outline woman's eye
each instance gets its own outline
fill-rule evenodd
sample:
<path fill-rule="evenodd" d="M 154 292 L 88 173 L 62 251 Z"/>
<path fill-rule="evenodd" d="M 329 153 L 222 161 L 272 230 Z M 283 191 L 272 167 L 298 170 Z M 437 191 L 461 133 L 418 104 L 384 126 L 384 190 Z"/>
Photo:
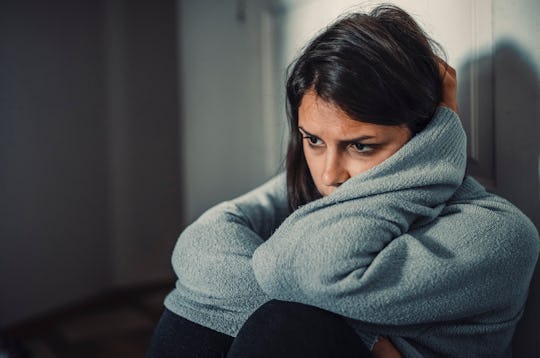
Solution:
<path fill-rule="evenodd" d="M 374 150 L 374 146 L 364 144 L 360 143 L 352 143 L 352 147 L 355 152 L 361 153 L 365 153 L 370 152 Z"/>
<path fill-rule="evenodd" d="M 308 143 L 313 146 L 321 146 L 323 144 L 321 140 L 317 137 L 313 136 L 304 136 L 303 138 L 308 140 Z"/>

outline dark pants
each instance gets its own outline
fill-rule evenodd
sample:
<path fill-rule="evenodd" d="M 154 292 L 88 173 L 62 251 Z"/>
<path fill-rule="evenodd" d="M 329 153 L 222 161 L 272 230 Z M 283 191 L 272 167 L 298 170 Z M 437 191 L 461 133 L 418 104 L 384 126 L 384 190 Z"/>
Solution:
<path fill-rule="evenodd" d="M 340 316 L 318 308 L 297 303 L 278 301 L 270 301 L 254 312 L 241 328 L 236 338 L 214 331 L 185 319 L 171 312 L 166 309 L 155 330 L 147 354 L 147 358 L 162 357 L 210 358 L 225 357 L 296 357 L 354 357 L 358 358 L 371 356 L 370 352 L 355 333 Z"/>

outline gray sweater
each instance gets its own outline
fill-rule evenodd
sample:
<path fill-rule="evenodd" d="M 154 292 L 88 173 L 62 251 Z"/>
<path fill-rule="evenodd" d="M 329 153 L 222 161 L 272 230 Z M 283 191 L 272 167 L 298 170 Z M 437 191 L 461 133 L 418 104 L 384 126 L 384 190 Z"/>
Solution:
<path fill-rule="evenodd" d="M 344 183 L 330 195 L 307 204 L 288 215 L 284 173 L 258 188 L 234 200 L 222 203 L 209 210 L 182 233 L 173 252 L 172 263 L 178 278 L 176 287 L 165 300 L 166 307 L 173 312 L 199 324 L 233 336 L 253 311 L 270 299 L 299 302 L 319 307 L 342 315 L 368 345 L 372 346 L 378 335 L 388 336 L 405 357 L 440 356 L 509 356 L 511 339 L 516 325 L 523 312 L 530 281 L 540 251 L 540 241 L 535 227 L 520 211 L 507 201 L 488 192 L 472 178 L 465 176 L 466 142 L 459 118 L 450 110 L 441 106 L 429 125 L 386 161 Z"/>

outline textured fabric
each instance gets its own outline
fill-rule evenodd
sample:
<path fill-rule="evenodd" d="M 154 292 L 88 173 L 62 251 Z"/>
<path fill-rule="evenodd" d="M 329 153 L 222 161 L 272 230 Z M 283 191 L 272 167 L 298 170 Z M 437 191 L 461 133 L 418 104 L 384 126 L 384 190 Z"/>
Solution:
<path fill-rule="evenodd" d="M 280 175 L 261 187 L 239 198 L 213 207 L 181 234 L 173 254 L 173 266 L 178 276 L 177 287 L 167 298 L 165 304 L 171 311 L 224 333 L 235 335 L 242 322 L 260 305 L 270 299 L 298 302 L 319 307 L 344 316 L 367 344 L 372 345 L 378 335 L 387 335 L 406 357 L 435 356 L 504 356 L 508 354 L 514 328 L 522 313 L 530 281 L 540 248 L 540 241 L 534 225 L 516 208 L 507 201 L 487 192 L 474 179 L 465 176 L 466 154 L 465 136 L 457 114 L 441 106 L 429 125 L 383 163 L 347 181 L 330 195 L 305 205 L 288 216 L 284 174 Z"/>
<path fill-rule="evenodd" d="M 261 289 L 254 276 L 251 264 L 251 257 L 256 248 L 265 241 L 288 214 L 284 177 L 280 175 L 257 189 L 233 201 L 222 203 L 210 209 L 182 232 L 173 251 L 172 264 L 178 278 L 175 289 L 166 298 L 165 305 L 168 309 L 188 319 L 223 333 L 234 336 L 251 313 L 270 299 Z"/>

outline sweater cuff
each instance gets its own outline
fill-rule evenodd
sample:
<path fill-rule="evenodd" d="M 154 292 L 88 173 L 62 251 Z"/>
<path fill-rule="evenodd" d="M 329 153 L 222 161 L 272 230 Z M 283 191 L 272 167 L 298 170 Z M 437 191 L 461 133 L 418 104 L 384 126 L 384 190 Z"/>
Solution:
<path fill-rule="evenodd" d="M 358 331 L 356 331 L 357 334 L 370 351 L 373 351 L 373 349 L 378 340 L 379 336 L 377 334 Z"/>

